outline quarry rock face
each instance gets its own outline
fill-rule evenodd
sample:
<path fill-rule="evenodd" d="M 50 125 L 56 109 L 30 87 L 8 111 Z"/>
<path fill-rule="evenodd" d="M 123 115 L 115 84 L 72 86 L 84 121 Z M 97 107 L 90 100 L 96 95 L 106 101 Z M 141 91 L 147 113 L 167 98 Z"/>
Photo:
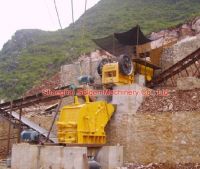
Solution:
<path fill-rule="evenodd" d="M 171 47 L 164 50 L 164 51 L 161 57 L 161 63 L 163 70 L 164 70 L 168 68 L 184 58 L 188 55 L 190 54 L 199 48 L 200 48 L 200 35 L 196 35 L 198 36 L 187 37 L 181 40 L 177 43 Z"/>
<path fill-rule="evenodd" d="M 177 81 L 177 89 L 182 90 L 190 90 L 200 88 L 200 79 L 193 77 L 182 77 L 184 78 L 179 78 Z"/>
<path fill-rule="evenodd" d="M 196 33 L 200 33 L 200 19 L 196 20 L 196 22 L 192 25 L 192 29 L 195 30 Z"/>
<path fill-rule="evenodd" d="M 187 36 L 192 36 L 196 35 L 200 33 L 200 17 L 197 17 L 185 23 L 177 26 L 175 27 L 170 28 L 162 30 L 158 32 L 152 32 L 149 39 L 156 40 L 163 37 L 168 38 L 176 38 L 180 40 L 181 39 L 185 38 Z"/>
<path fill-rule="evenodd" d="M 180 30 L 180 35 L 183 37 L 185 37 L 189 35 L 193 35 L 193 30 L 192 30 L 190 25 L 184 24 L 183 24 Z"/>

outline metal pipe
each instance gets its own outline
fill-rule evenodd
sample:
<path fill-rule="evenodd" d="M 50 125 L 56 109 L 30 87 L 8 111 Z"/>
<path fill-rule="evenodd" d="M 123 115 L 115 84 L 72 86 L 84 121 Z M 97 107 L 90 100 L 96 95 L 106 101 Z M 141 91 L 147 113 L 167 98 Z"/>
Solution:
<path fill-rule="evenodd" d="M 11 122 L 9 122 L 8 131 L 8 136 L 7 140 L 8 138 L 7 147 L 7 155 L 9 155 L 10 151 L 10 140 L 11 126 Z M 11 100 L 10 104 L 11 108 L 10 115 L 12 115 L 12 110 L 13 104 Z"/>
<path fill-rule="evenodd" d="M 18 143 L 20 143 L 21 138 L 20 140 L 21 134 L 22 129 L 21 131 L 22 127 L 21 129 L 22 126 L 21 118 L 22 116 L 22 108 L 20 108 L 19 119 L 19 125 L 18 138 Z"/>
<path fill-rule="evenodd" d="M 63 98 L 61 98 L 61 99 L 58 106 L 57 107 L 55 115 L 51 125 L 47 136 L 45 141 L 46 143 L 49 139 L 50 134 L 51 132 L 56 119 L 59 112 L 60 107 L 62 103 Z"/>

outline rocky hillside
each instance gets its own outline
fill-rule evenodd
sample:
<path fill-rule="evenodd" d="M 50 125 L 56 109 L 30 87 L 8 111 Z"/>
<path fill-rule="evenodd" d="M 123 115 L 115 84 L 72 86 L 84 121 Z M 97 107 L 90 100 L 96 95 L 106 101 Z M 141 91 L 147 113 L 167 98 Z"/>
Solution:
<path fill-rule="evenodd" d="M 101 0 L 97 5 L 87 11 L 76 23 L 61 31 L 49 32 L 38 30 L 22 30 L 18 31 L 13 35 L 12 39 L 7 42 L 0 53 L 0 98 L 9 99 L 18 97 L 28 89 L 57 72 L 62 64 L 71 62 L 80 56 L 80 54 L 94 50 L 97 47 L 92 43 L 91 39 L 107 35 L 113 32 L 126 30 L 139 23 L 146 34 L 168 27 L 171 27 L 184 22 L 189 19 L 200 14 L 200 0 L 123 0 L 125 1 L 117 0 Z M 85 25 L 85 34 L 83 34 L 83 25 Z"/>

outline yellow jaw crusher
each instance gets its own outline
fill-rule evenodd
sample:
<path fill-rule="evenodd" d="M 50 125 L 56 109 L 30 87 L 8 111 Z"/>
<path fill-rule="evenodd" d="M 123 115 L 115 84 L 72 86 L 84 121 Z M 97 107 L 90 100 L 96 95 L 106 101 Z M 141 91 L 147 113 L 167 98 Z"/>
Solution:
<path fill-rule="evenodd" d="M 116 63 L 109 60 L 103 59 L 100 63 L 97 69 L 98 73 L 102 78 L 102 84 L 107 85 L 111 84 L 112 85 L 118 85 L 116 86 L 125 85 L 129 85 L 135 82 L 134 78 L 135 76 L 135 74 L 140 74 L 145 76 L 146 81 L 151 81 L 153 77 L 154 73 L 154 66 L 152 69 L 152 64 L 151 64 L 140 59 L 136 59 L 132 60 L 129 56 L 125 55 L 121 55 Z"/>
<path fill-rule="evenodd" d="M 74 99 L 74 104 L 66 106 L 64 106 L 61 110 L 60 114 L 59 119 L 57 122 L 57 130 L 58 139 L 59 143 L 68 144 L 105 144 L 106 142 L 106 135 L 104 129 L 107 123 L 110 119 L 114 111 L 114 107 L 113 105 L 106 102 L 107 101 L 102 101 L 90 102 L 88 96 L 84 96 L 86 101 L 84 104 L 80 104 L 76 95 Z"/>
<path fill-rule="evenodd" d="M 120 56 L 120 57 L 118 62 L 113 62 L 106 59 L 103 59 L 98 66 L 97 69 L 98 74 L 102 77 L 102 84 L 106 85 L 108 84 L 123 85 L 128 84 L 132 84 L 134 81 L 134 76 L 133 64 L 130 58 L 131 57 L 129 57 L 125 55 Z"/>

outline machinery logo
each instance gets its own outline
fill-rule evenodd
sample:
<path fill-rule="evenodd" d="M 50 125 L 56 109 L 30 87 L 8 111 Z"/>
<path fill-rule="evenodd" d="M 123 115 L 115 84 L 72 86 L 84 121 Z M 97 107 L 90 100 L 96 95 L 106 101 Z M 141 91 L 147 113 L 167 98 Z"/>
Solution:
<path fill-rule="evenodd" d="M 113 90 L 107 89 L 103 90 L 85 89 L 79 89 L 76 91 L 68 89 L 60 90 L 56 90 L 46 89 L 42 91 L 42 94 L 45 96 L 62 96 L 60 97 L 69 96 L 75 96 L 73 95 L 82 96 L 87 96 L 85 95 L 92 96 L 101 96 L 99 95 L 110 96 L 116 95 L 123 96 L 136 96 L 140 95 L 145 96 L 168 96 L 169 94 L 168 90 L 152 90 L 148 89 L 138 90 Z"/>

